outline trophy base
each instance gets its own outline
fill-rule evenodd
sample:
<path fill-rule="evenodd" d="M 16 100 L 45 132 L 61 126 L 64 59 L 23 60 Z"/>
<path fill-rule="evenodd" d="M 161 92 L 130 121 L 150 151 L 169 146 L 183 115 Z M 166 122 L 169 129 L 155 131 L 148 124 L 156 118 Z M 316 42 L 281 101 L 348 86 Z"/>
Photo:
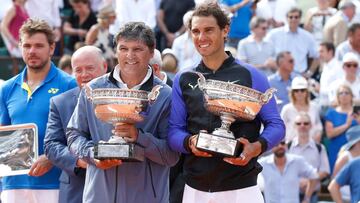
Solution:
<path fill-rule="evenodd" d="M 197 139 L 196 146 L 199 150 L 207 152 L 215 156 L 222 157 L 238 157 L 240 153 L 240 149 L 241 145 L 237 140 L 231 138 L 210 134 L 204 132 L 200 132 Z"/>
<path fill-rule="evenodd" d="M 119 159 L 125 162 L 135 162 L 144 161 L 144 149 L 141 147 L 133 143 L 99 143 L 94 146 L 94 158 L 97 159 L 101 160 L 108 159 Z"/>

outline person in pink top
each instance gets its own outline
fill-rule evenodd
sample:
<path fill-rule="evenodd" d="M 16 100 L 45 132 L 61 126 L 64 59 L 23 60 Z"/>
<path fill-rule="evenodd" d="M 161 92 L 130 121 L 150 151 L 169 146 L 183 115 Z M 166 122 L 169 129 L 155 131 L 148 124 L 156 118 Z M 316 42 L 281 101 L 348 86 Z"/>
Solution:
<path fill-rule="evenodd" d="M 24 5 L 25 5 L 26 0 L 13 0 L 13 4 L 10 8 L 6 13 L 1 23 L 1 34 L 10 55 L 14 57 L 21 57 L 21 53 L 18 46 L 19 40 L 19 30 L 22 25 L 29 17 Z"/>

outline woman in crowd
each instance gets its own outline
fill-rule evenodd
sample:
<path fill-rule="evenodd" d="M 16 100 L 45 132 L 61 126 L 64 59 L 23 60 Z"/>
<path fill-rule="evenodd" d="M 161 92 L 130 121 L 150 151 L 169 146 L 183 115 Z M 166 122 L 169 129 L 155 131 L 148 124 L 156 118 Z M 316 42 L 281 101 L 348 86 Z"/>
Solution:
<path fill-rule="evenodd" d="M 25 4 L 26 0 L 13 0 L 13 4 L 6 13 L 2 21 L 1 22 L 1 34 L 8 51 L 11 56 L 16 57 L 21 57 L 21 53 L 19 47 L 18 48 L 19 40 L 19 30 L 21 26 L 29 17 L 28 13 L 25 9 Z"/>
<path fill-rule="evenodd" d="M 326 134 L 329 139 L 329 142 L 327 147 L 330 166 L 331 172 L 333 172 L 334 166 L 340 149 L 343 145 L 347 143 L 347 140 L 345 134 L 348 129 L 353 126 L 357 125 L 359 123 L 354 119 L 353 112 L 353 94 L 350 87 L 346 85 L 342 85 L 338 87 L 336 93 L 336 97 L 338 105 L 334 108 L 330 108 L 326 114 L 325 119 L 325 126 Z"/>
<path fill-rule="evenodd" d="M 74 11 L 70 16 L 68 20 L 64 22 L 63 29 L 65 35 L 69 35 L 70 37 L 69 42 L 66 43 L 67 48 L 70 52 L 74 51 L 74 47 L 77 42 L 84 42 L 87 31 L 91 28 L 91 26 L 97 23 L 97 20 L 95 14 L 91 11 L 90 7 L 89 0 L 69 0 L 70 3 Z"/>
<path fill-rule="evenodd" d="M 281 116 L 286 126 L 286 140 L 289 141 L 293 139 L 296 136 L 296 132 L 294 128 L 294 124 L 296 116 L 301 112 L 306 112 L 310 116 L 312 128 L 310 131 L 310 135 L 318 144 L 320 141 L 323 127 L 320 118 L 320 109 L 315 103 L 310 101 L 310 96 L 309 87 L 308 83 L 306 79 L 300 76 L 294 78 L 291 84 L 291 88 L 289 97 L 291 102 L 283 107 L 281 112 Z"/>
<path fill-rule="evenodd" d="M 112 35 L 109 32 L 109 26 L 114 23 L 116 18 L 116 14 L 114 10 L 110 4 L 100 8 L 98 15 L 97 13 L 97 21 L 98 23 L 92 26 L 86 36 L 85 43 L 88 45 L 93 45 L 101 49 L 104 55 L 103 55 L 107 60 L 110 67 L 114 67 L 113 60 L 115 56 L 114 51 L 112 39 Z"/>

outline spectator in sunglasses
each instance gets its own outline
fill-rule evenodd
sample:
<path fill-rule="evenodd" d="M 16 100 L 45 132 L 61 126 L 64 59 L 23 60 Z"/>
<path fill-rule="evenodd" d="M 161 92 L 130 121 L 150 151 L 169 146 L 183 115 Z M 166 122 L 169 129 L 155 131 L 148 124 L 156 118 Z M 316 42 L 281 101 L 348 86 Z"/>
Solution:
<path fill-rule="evenodd" d="M 340 85 L 336 92 L 337 102 L 337 106 L 328 110 L 325 117 L 325 128 L 326 134 L 329 140 L 327 148 L 328 152 L 330 167 L 332 173 L 332 171 L 339 151 L 342 146 L 348 142 L 345 135 L 348 129 L 353 126 L 358 125 L 358 121 L 354 119 L 353 112 L 353 95 L 352 91 L 350 87 L 346 85 Z"/>
<path fill-rule="evenodd" d="M 275 50 L 273 45 L 270 41 L 264 40 L 265 35 L 266 36 L 269 26 L 268 22 L 263 18 L 254 16 L 250 22 L 251 31 L 251 35 L 241 40 L 238 45 L 237 50 L 237 58 L 245 62 L 253 65 L 266 75 L 269 75 L 276 71 L 275 54 Z"/>
<path fill-rule="evenodd" d="M 310 135 L 311 130 L 313 127 L 310 115 L 304 112 L 300 112 L 295 118 L 293 125 L 297 135 L 288 146 L 290 154 L 295 154 L 301 156 L 311 165 L 316 169 L 319 175 L 320 180 L 325 178 L 329 176 L 330 170 L 328 158 L 327 153 L 323 145 L 315 142 Z M 305 191 L 310 187 L 310 183 L 309 179 L 300 179 L 300 196 L 301 200 L 304 199 Z M 310 199 L 310 203 L 314 203 L 318 202 L 318 198 L 317 193 L 320 189 L 320 182 L 316 179 L 316 185 Z"/>
<path fill-rule="evenodd" d="M 310 130 L 310 137 L 314 139 L 318 144 L 320 141 L 323 127 L 320 118 L 320 109 L 318 105 L 314 102 L 310 100 L 310 93 L 308 87 L 309 87 L 308 82 L 304 77 L 298 76 L 293 79 L 291 84 L 291 88 L 289 94 L 290 103 L 286 104 L 283 108 L 281 112 L 281 116 L 286 126 L 286 140 L 289 141 L 295 138 L 297 134 L 296 132 L 296 128 L 294 128 L 294 122 L 297 115 L 301 112 L 306 112 L 310 116 L 310 120 L 313 127 Z"/>
<path fill-rule="evenodd" d="M 299 8 L 292 8 L 287 14 L 287 23 L 285 26 L 273 29 L 267 35 L 266 39 L 270 41 L 274 44 L 276 54 L 277 54 L 283 51 L 290 51 L 294 58 L 294 72 L 301 74 L 306 74 L 310 76 L 315 72 L 317 67 L 319 63 L 318 57 L 319 55 L 317 51 L 317 44 L 312 34 L 300 27 L 302 12 Z M 309 67 L 308 65 L 308 60 L 309 58 L 313 59 Z"/>
<path fill-rule="evenodd" d="M 287 153 L 288 148 L 286 143 L 287 142 L 283 141 L 272 149 L 273 154 L 267 156 L 260 159 L 259 162 L 263 167 L 262 175 L 264 180 L 264 194 L 266 203 L 276 203 L 280 202 L 289 203 L 300 203 L 299 193 L 300 189 L 299 185 L 301 178 L 311 179 L 309 189 L 306 193 L 302 203 L 310 203 L 311 194 L 316 182 L 314 181 L 319 178 L 319 174 L 317 173 L 316 169 L 306 162 L 303 157 L 293 154 Z"/>
<path fill-rule="evenodd" d="M 349 52 L 344 55 L 342 62 L 342 67 L 344 71 L 344 77 L 341 78 L 336 80 L 332 83 L 330 87 L 329 98 L 331 103 L 335 104 L 336 93 L 335 93 L 337 88 L 342 84 L 345 84 L 351 88 L 355 105 L 356 105 L 360 104 L 360 79 L 358 75 L 359 63 L 359 59 L 357 55 L 351 52 Z"/>

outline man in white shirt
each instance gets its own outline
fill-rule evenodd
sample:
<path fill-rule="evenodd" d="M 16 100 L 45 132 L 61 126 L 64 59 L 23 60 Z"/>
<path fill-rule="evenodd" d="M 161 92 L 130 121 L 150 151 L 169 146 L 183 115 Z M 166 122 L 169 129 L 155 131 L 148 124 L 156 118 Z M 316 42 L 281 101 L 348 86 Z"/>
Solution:
<path fill-rule="evenodd" d="M 251 21 L 250 20 L 251 35 L 240 41 L 237 48 L 237 58 L 245 62 L 253 65 L 267 75 L 271 75 L 276 69 L 276 64 L 274 59 L 275 57 L 275 50 L 272 43 L 264 39 L 267 32 L 268 27 L 268 23 L 264 18 L 258 17 L 253 17 Z"/>
<path fill-rule="evenodd" d="M 27 0 L 25 6 L 30 18 L 35 18 L 39 19 L 44 20 L 53 28 L 55 36 L 55 40 L 56 42 L 60 40 L 61 35 L 61 31 L 60 29 L 61 25 L 60 10 L 60 5 L 59 0 Z"/>
<path fill-rule="evenodd" d="M 295 67 L 294 71 L 300 74 L 304 73 L 308 71 L 308 75 L 314 73 L 318 65 L 318 53 L 316 49 L 317 45 L 315 40 L 311 33 L 299 27 L 302 11 L 297 8 L 292 8 L 287 14 L 287 22 L 288 24 L 282 27 L 271 30 L 267 36 L 267 40 L 273 42 L 275 49 L 276 54 L 277 54 L 283 51 L 290 51 L 294 57 L 295 61 Z M 308 58 L 312 58 L 312 62 L 310 68 L 308 66 Z"/>
<path fill-rule="evenodd" d="M 263 167 L 262 175 L 263 175 L 265 185 L 264 190 L 265 199 L 266 203 L 300 203 L 299 192 L 299 188 L 300 178 L 318 179 L 318 175 L 315 168 L 314 168 L 309 164 L 300 156 L 292 154 L 286 153 L 287 147 L 285 140 L 280 143 L 272 149 L 273 154 L 260 159 L 259 162 Z M 301 203 L 310 203 L 311 189 L 315 185 L 315 181 L 311 181 L 311 186 L 306 194 L 304 199 Z"/>
<path fill-rule="evenodd" d="M 325 147 L 321 144 L 317 143 L 311 138 L 310 133 L 312 126 L 311 120 L 309 115 L 304 112 L 300 112 L 296 118 L 293 124 L 297 135 L 289 144 L 289 153 L 298 155 L 303 157 L 310 165 L 316 169 L 319 175 L 319 180 L 329 176 L 330 172 L 330 168 L 327 153 Z M 310 187 L 310 183 L 309 179 L 301 179 L 300 183 L 300 187 L 301 197 L 303 197 L 307 188 Z M 311 196 L 310 201 L 312 203 L 316 203 L 318 199 L 317 193 L 320 189 L 320 184 L 318 180 L 316 180 L 316 185 L 315 190 Z"/>
<path fill-rule="evenodd" d="M 151 28 L 154 29 L 156 25 L 156 7 L 155 0 L 116 0 L 115 3 L 116 4 L 115 8 L 117 18 L 114 25 L 110 26 L 110 33 L 115 35 L 118 31 L 120 27 L 129 22 L 143 22 Z"/>
<path fill-rule="evenodd" d="M 257 5 L 256 12 L 256 16 L 264 18 L 269 22 L 269 26 L 273 28 L 283 26 L 286 22 L 286 14 L 292 7 L 296 7 L 297 5 L 296 0 L 261 0 Z"/>
<path fill-rule="evenodd" d="M 185 68 L 192 67 L 193 65 L 197 65 L 200 62 L 201 58 L 200 54 L 197 52 L 195 48 L 189 32 L 188 30 L 179 36 L 179 37 L 175 38 L 171 49 L 172 49 L 174 54 L 178 60 L 178 69 L 180 70 Z M 183 23 L 187 30 L 188 25 L 187 25 L 192 13 L 192 9 L 191 11 L 186 12 L 183 18 Z"/>
<path fill-rule="evenodd" d="M 342 65 L 334 56 L 335 52 L 335 48 L 333 44 L 329 42 L 324 42 L 319 45 L 319 56 L 322 69 L 322 71 L 320 81 L 320 105 L 323 106 L 329 106 L 330 104 L 329 97 L 328 99 L 328 94 L 329 86 L 336 80 L 344 77 L 344 72 L 342 66 Z"/>

